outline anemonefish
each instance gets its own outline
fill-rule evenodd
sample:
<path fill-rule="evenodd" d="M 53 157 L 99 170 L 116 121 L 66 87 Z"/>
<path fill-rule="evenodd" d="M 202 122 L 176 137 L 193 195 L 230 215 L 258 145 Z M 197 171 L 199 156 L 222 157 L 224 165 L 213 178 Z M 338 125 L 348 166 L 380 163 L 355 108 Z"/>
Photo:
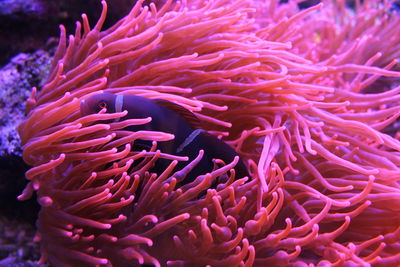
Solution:
<path fill-rule="evenodd" d="M 176 137 L 172 141 L 158 142 L 157 147 L 161 152 L 176 155 L 189 157 L 189 162 L 193 160 L 198 154 L 200 150 L 204 150 L 204 154 L 202 159 L 188 175 L 185 179 L 184 184 L 188 183 L 194 180 L 197 176 L 211 172 L 214 166 L 212 159 L 220 159 L 227 163 L 231 163 L 237 154 L 233 148 L 221 140 L 201 129 L 201 123 L 194 114 L 182 106 L 166 100 L 156 100 L 134 95 L 120 95 L 109 93 L 102 93 L 89 97 L 81 102 L 80 109 L 82 116 L 97 113 L 104 108 L 110 113 L 119 112 L 126 110 L 128 114 L 120 120 L 151 117 L 151 122 L 143 125 L 131 126 L 124 129 L 132 131 L 147 130 L 160 131 L 172 134 Z M 241 178 L 248 175 L 247 169 L 243 161 L 240 159 L 235 167 L 236 177 Z M 151 147 L 151 144 L 147 140 L 134 145 Z M 181 162 L 177 165 L 177 169 L 182 168 L 187 163 Z M 165 160 L 158 160 L 156 164 L 165 165 Z"/>

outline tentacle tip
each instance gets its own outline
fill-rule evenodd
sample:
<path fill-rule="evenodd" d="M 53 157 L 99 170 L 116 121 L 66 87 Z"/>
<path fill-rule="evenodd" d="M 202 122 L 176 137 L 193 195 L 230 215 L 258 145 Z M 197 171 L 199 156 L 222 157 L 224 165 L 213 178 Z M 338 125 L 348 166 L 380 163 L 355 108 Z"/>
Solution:
<path fill-rule="evenodd" d="M 21 193 L 23 194 L 21 194 L 17 196 L 17 200 L 22 201 L 26 200 L 27 199 L 25 194 Z"/>

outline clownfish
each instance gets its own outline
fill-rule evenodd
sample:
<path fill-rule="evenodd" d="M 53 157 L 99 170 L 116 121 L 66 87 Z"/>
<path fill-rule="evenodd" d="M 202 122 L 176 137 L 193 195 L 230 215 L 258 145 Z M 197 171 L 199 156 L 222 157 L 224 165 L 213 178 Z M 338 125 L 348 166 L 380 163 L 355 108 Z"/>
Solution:
<path fill-rule="evenodd" d="M 204 151 L 202 159 L 188 174 L 183 182 L 186 184 L 193 181 L 197 176 L 211 172 L 214 167 L 213 159 L 220 159 L 227 163 L 232 162 L 235 156 L 238 156 L 235 150 L 223 141 L 212 135 L 207 133 L 201 126 L 200 120 L 190 111 L 179 105 L 166 100 L 154 99 L 133 95 L 120 95 L 109 93 L 100 93 L 81 101 L 80 110 L 82 116 L 97 113 L 106 107 L 107 113 L 121 112 L 125 110 L 129 113 L 121 119 L 140 119 L 148 117 L 153 118 L 148 124 L 129 126 L 123 130 L 135 131 L 144 130 L 159 131 L 172 134 L 176 137 L 170 141 L 157 142 L 157 147 L 161 152 L 181 156 L 187 156 L 190 162 L 197 156 L 200 150 Z M 240 158 L 235 167 L 236 177 L 241 178 L 245 176 L 249 176 L 246 166 Z M 151 142 L 142 140 L 137 143 L 136 140 L 133 147 L 138 146 L 141 148 L 151 148 Z M 158 159 L 156 163 L 160 171 L 168 165 L 168 160 Z M 181 168 L 185 166 L 185 162 L 181 161 L 176 168 Z"/>

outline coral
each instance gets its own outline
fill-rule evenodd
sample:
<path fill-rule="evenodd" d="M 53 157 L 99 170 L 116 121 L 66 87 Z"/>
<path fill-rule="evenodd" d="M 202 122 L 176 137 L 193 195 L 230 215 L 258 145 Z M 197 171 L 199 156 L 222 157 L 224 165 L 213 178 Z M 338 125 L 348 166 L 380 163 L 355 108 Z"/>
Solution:
<path fill-rule="evenodd" d="M 36 190 L 41 208 L 39 215 L 37 240 L 41 241 L 42 262 L 49 262 L 53 265 L 124 266 L 148 263 L 158 266 L 257 266 L 318 265 L 395 266 L 400 263 L 400 168 L 400 141 L 383 131 L 400 116 L 397 58 L 400 54 L 399 17 L 391 13 L 391 2 L 365 1 L 362 5 L 357 0 L 353 11 L 342 2 L 327 2 L 299 11 L 295 0 L 281 5 L 278 1 L 224 0 L 206 1 L 198 0 L 143 6 L 139 0 L 129 14 L 107 30 L 101 30 L 107 11 L 107 4 L 102 1 L 103 11 L 97 23 L 91 30 L 86 15 L 67 41 L 65 29 L 61 27 L 60 42 L 48 81 L 39 92 L 34 89 L 27 103 L 28 117 L 19 127 L 25 162 L 33 166 L 25 175 L 30 182 L 19 199 L 29 198 Z M 182 170 L 173 169 L 184 158 L 157 151 L 157 143 L 174 138 L 170 134 L 152 131 L 125 131 L 126 126 L 147 124 L 151 118 L 123 120 L 127 112 L 111 113 L 102 112 L 82 117 L 79 110 L 80 101 L 100 92 L 137 95 L 176 102 L 197 115 L 209 133 L 219 136 L 234 148 L 248 165 L 250 177 L 237 177 L 233 168 L 237 161 L 225 162 L 215 159 L 215 171 L 200 176 L 192 183 L 184 184 L 185 174 L 202 156 L 202 152 Z M 171 159 L 171 165 L 158 175 L 148 171 L 159 157 Z M 148 151 L 134 150 L 137 139 L 153 140 L 153 147 Z M 229 178 L 223 183 L 211 188 L 214 181 L 225 174 Z"/>
<path fill-rule="evenodd" d="M 18 134 L 16 128 L 25 118 L 24 109 L 25 111 L 25 100 L 29 97 L 32 86 L 43 86 L 48 75 L 51 64 L 52 57 L 45 51 L 40 50 L 31 54 L 20 54 L 12 59 L 10 63 L 3 67 L 0 71 L 0 124 L 1 128 L 0 143 L 0 156 L 13 155 L 21 155 L 20 139 Z"/>
<path fill-rule="evenodd" d="M 44 5 L 41 1 L 35 0 L 31 1 L 13 0 L 5 0 L 0 3 L 0 16 L 8 15 L 12 15 L 17 16 L 22 14 L 27 15 L 37 15 L 43 15 L 45 9 Z"/>
<path fill-rule="evenodd" d="M 21 223 L 20 221 L 7 219 L 6 217 L 0 216 L 0 261 L 0 265 L 5 267 L 9 266 L 40 267 L 45 267 L 45 265 L 39 265 L 25 258 L 33 257 L 37 259 L 39 258 L 38 251 L 38 244 L 33 242 L 33 238 L 35 233 L 35 229 L 32 225 L 25 223 Z"/>

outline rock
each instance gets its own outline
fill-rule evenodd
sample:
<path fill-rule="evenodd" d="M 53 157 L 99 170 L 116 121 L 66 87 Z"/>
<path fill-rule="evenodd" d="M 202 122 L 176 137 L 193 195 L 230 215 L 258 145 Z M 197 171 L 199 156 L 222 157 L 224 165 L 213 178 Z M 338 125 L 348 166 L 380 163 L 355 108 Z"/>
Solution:
<path fill-rule="evenodd" d="M 25 117 L 25 102 L 29 95 L 33 86 L 39 87 L 43 85 L 48 75 L 52 57 L 49 52 L 41 50 L 31 54 L 22 53 L 13 58 L 10 63 L 0 70 L 0 125 L 1 129 L 0 142 L 0 156 L 15 155 L 21 155 L 20 140 L 16 128 Z"/>

